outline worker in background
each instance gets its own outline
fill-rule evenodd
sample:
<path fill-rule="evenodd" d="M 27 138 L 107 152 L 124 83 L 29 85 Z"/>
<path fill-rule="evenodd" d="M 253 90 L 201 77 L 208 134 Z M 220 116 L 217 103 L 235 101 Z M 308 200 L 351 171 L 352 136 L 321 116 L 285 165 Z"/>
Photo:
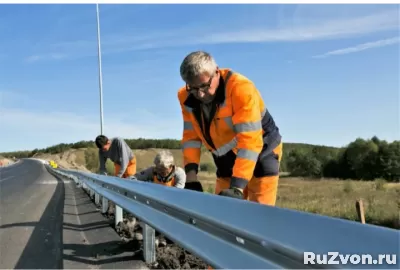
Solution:
<path fill-rule="evenodd" d="M 155 156 L 154 161 L 154 165 L 142 171 L 137 173 L 133 178 L 141 181 L 150 182 L 161 185 L 183 189 L 185 186 L 186 179 L 186 175 L 183 169 L 175 165 L 174 158 L 171 152 L 167 150 L 162 150 Z M 167 242 L 166 238 L 161 234 L 159 234 L 156 239 L 156 246 L 166 246 Z M 143 230 L 141 226 L 134 234 L 134 238 L 139 239 L 137 240 L 143 239 Z"/>
<path fill-rule="evenodd" d="M 154 165 L 142 171 L 135 174 L 134 177 L 138 180 L 150 182 L 166 186 L 175 187 L 183 189 L 185 187 L 186 177 L 185 171 L 181 168 L 175 165 L 174 158 L 171 152 L 167 150 L 162 150 L 155 156 L 154 161 Z"/>
<path fill-rule="evenodd" d="M 202 51 L 197 51 L 186 56 L 180 67 L 180 75 L 186 85 L 179 90 L 178 96 L 183 116 L 184 126 L 182 142 L 184 164 L 187 177 L 186 188 L 202 191 L 197 175 L 200 161 L 201 145 L 203 145 L 212 153 L 217 170 L 217 176 L 215 193 L 224 196 L 245 199 L 267 205 L 275 205 L 278 185 L 280 163 L 282 155 L 282 144 L 280 132 L 254 83 L 243 75 L 228 69 L 220 69 L 211 55 Z"/>
<path fill-rule="evenodd" d="M 98 135 L 95 140 L 95 143 L 99 150 L 100 174 L 106 174 L 106 162 L 108 158 L 114 163 L 115 171 L 114 175 L 118 177 L 125 178 L 132 176 L 136 173 L 136 159 L 132 151 L 128 145 L 123 139 L 118 137 L 110 139 L 103 135 Z"/>

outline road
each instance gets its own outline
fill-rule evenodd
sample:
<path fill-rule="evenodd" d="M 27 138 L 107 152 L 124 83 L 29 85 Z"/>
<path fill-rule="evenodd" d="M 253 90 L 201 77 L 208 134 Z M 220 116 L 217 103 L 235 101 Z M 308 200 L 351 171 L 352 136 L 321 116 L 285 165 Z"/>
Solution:
<path fill-rule="evenodd" d="M 88 196 L 72 182 L 57 178 L 49 173 L 39 161 L 27 159 L 23 159 L 19 163 L 0 169 L 0 269 L 112 269 L 148 269 L 143 261 L 131 251 L 122 245 L 119 236 L 109 225 L 109 221 L 103 217 Z"/>

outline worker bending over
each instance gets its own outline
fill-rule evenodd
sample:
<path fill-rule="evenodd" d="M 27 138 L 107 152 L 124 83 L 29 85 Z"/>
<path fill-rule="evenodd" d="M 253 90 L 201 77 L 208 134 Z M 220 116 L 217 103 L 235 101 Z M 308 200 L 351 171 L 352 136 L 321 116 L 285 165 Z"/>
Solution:
<path fill-rule="evenodd" d="M 175 165 L 174 158 L 171 152 L 167 150 L 161 150 L 156 156 L 154 160 L 154 165 L 134 175 L 134 177 L 139 180 L 144 181 L 151 182 L 162 185 L 167 186 L 175 187 L 183 189 L 185 187 L 186 177 L 185 171 L 181 168 Z"/>
<path fill-rule="evenodd" d="M 131 178 L 136 178 L 136 180 L 150 182 L 166 186 L 179 188 L 182 189 L 185 187 L 186 175 L 183 169 L 175 165 L 174 158 L 171 152 L 167 150 L 161 150 L 155 157 L 153 161 L 154 165 L 136 174 Z M 156 242 L 156 246 L 167 246 L 167 240 L 164 235 L 157 233 Z M 134 236 L 137 239 L 143 239 L 143 229 L 142 224 L 135 233 Z"/>
<path fill-rule="evenodd" d="M 115 171 L 115 176 L 125 178 L 132 176 L 136 173 L 136 159 L 132 151 L 128 145 L 123 139 L 118 137 L 110 139 L 103 135 L 98 135 L 95 140 L 95 143 L 99 150 L 100 174 L 106 174 L 106 162 L 108 158 L 114 163 Z"/>
<path fill-rule="evenodd" d="M 202 188 L 197 178 L 202 144 L 212 153 L 217 170 L 217 176 L 215 193 L 220 195 L 246 199 L 263 204 L 274 205 L 276 201 L 279 173 L 279 168 L 282 155 L 282 147 L 281 136 L 278 128 L 266 107 L 260 93 L 252 81 L 242 75 L 229 69 L 220 69 L 211 55 L 205 52 L 197 51 L 186 56 L 180 67 L 180 74 L 186 85 L 179 90 L 178 96 L 183 116 L 184 126 L 182 142 L 184 164 L 187 177 L 186 188 L 202 190 Z"/>

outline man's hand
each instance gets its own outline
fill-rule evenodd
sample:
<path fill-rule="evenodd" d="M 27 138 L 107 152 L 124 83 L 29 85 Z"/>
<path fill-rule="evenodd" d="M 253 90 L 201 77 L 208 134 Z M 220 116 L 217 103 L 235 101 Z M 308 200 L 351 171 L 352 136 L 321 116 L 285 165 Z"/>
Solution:
<path fill-rule="evenodd" d="M 185 185 L 184 189 L 192 190 L 196 191 L 203 192 L 203 188 L 201 183 L 198 181 L 196 182 L 186 182 Z"/>
<path fill-rule="evenodd" d="M 235 187 L 233 188 L 225 189 L 221 191 L 218 195 L 223 196 L 234 198 L 241 199 L 243 199 L 243 191 L 242 189 L 236 188 Z"/>

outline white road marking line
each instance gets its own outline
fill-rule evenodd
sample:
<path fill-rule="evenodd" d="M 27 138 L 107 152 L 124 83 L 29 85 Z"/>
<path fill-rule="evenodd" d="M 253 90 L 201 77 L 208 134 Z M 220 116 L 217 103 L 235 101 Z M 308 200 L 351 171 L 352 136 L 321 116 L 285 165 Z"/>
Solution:
<path fill-rule="evenodd" d="M 56 180 L 42 180 L 41 182 L 40 180 L 38 184 L 57 184 L 60 182 Z M 64 180 L 63 183 L 70 183 L 70 180 Z"/>
<path fill-rule="evenodd" d="M 10 179 L 16 177 L 14 176 L 11 176 L 7 177 L 0 179 L 0 182 L 2 182 Z"/>

